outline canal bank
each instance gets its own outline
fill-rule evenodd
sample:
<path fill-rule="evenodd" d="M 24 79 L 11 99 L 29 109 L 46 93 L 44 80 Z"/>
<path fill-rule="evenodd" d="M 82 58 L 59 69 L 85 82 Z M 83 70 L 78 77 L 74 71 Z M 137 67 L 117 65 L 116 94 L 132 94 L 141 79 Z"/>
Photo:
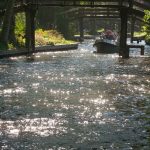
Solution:
<path fill-rule="evenodd" d="M 93 54 L 93 43 L 89 41 L 85 42 L 79 46 L 78 50 L 59 52 L 36 53 L 33 59 L 29 61 L 26 57 L 13 58 L 0 60 L 0 134 L 0 145 L 2 149 L 20 149 L 24 150 L 33 149 L 37 150 L 41 149 L 63 150 L 93 150 L 110 149 L 114 150 L 131 149 L 143 149 L 148 150 L 150 147 L 149 141 L 150 135 L 149 128 L 150 92 L 150 54 L 149 47 L 146 46 L 145 56 L 140 57 L 140 51 L 131 50 L 131 58 L 124 60 L 119 58 L 117 54 Z"/>
<path fill-rule="evenodd" d="M 35 51 L 28 51 L 23 49 L 21 50 L 13 50 L 1 51 L 0 54 L 0 59 L 2 58 L 11 57 L 15 57 L 20 56 L 27 55 L 35 53 L 46 52 L 51 52 L 62 51 L 66 51 L 76 49 L 78 48 L 78 44 L 69 44 L 65 45 L 61 45 L 49 46 L 50 45 L 45 46 L 41 46 L 35 47 Z"/>

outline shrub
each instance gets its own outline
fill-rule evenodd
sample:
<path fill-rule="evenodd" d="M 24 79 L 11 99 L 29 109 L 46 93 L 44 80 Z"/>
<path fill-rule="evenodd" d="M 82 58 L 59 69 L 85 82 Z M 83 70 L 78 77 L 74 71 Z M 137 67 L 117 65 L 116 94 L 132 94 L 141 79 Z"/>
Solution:
<path fill-rule="evenodd" d="M 15 26 L 15 34 L 17 41 L 20 46 L 24 46 L 25 42 L 25 13 L 17 13 L 17 14 L 15 18 L 16 25 Z"/>
<path fill-rule="evenodd" d="M 39 29 L 37 30 L 36 31 L 35 35 L 36 41 L 36 45 L 51 45 L 64 44 L 68 44 L 73 42 L 65 40 L 61 34 L 55 30 L 45 30 Z"/>
<path fill-rule="evenodd" d="M 145 37 L 146 42 L 150 43 L 150 11 L 148 10 L 143 11 L 145 12 L 144 20 L 145 24 L 143 27 L 143 31 L 146 32 L 146 39 Z"/>

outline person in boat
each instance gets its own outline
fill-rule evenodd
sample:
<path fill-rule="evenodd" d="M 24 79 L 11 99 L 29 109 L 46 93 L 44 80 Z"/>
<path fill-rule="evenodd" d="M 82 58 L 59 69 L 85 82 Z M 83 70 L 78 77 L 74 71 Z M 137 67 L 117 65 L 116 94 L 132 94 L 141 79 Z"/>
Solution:
<path fill-rule="evenodd" d="M 116 33 L 110 30 L 107 30 L 102 33 L 101 34 L 102 39 L 114 40 L 114 42 L 117 38 L 118 37 Z"/>

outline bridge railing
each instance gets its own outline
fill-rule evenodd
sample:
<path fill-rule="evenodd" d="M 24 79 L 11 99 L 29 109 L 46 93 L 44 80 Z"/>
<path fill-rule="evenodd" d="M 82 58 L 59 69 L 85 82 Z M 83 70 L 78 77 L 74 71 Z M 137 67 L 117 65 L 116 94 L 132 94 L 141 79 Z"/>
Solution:
<path fill-rule="evenodd" d="M 122 5 L 129 6 L 129 1 L 127 0 L 26 0 L 26 3 L 42 5 L 50 5 L 54 6 L 52 5 L 65 6 L 88 6 L 95 7 L 99 6 L 114 5 L 118 5 L 118 6 Z"/>

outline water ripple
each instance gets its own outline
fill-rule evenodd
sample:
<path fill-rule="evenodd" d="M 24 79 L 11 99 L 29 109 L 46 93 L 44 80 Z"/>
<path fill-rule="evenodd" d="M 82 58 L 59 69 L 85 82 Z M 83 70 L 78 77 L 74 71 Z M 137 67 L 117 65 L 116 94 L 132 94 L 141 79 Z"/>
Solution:
<path fill-rule="evenodd" d="M 126 60 L 120 59 L 117 54 L 110 55 L 92 54 L 93 48 L 92 43 L 88 41 L 79 46 L 78 50 L 63 52 L 37 54 L 30 60 L 24 57 L 0 60 L 0 143 L 1 149 L 27 149 L 74 150 L 79 150 L 120 149 L 143 149 L 148 150 L 150 147 L 149 141 L 150 137 L 150 100 L 150 72 L 149 47 L 146 47 L 146 57 L 139 57 L 139 51 L 130 51 L 137 56 Z"/>

